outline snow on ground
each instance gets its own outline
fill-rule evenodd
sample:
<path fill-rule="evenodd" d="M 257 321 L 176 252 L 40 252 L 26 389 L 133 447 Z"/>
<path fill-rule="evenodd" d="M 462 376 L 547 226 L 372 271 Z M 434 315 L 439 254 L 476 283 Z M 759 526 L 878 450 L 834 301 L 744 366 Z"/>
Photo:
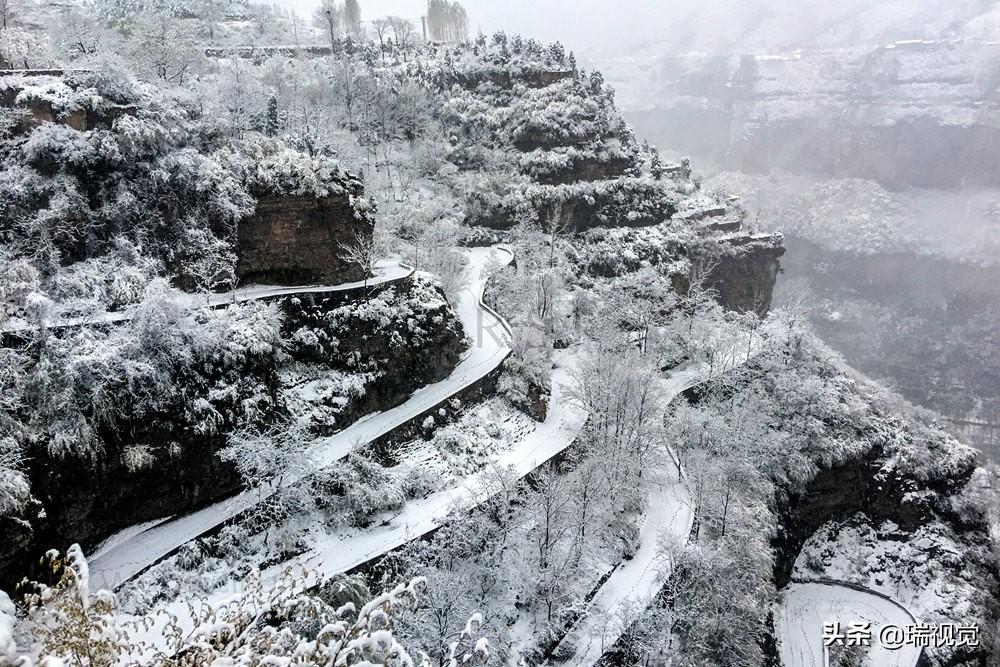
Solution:
<path fill-rule="evenodd" d="M 247 285 L 228 292 L 198 294 L 180 293 L 183 306 L 189 308 L 212 307 L 290 294 L 327 293 L 351 290 L 367 285 L 371 287 L 400 280 L 412 274 L 413 268 L 392 260 L 379 260 L 373 270 L 373 276 L 366 281 L 356 281 L 332 285 L 275 286 L 265 285 Z M 53 320 L 46 323 L 50 327 L 72 327 L 128 321 L 134 316 L 131 310 L 122 311 L 93 313 L 84 316 L 60 317 L 58 312 Z M 35 325 L 20 318 L 11 318 L 0 327 L 1 332 L 15 332 L 33 329 Z"/>
<path fill-rule="evenodd" d="M 394 448 L 393 455 L 400 465 L 409 468 L 418 468 L 435 476 L 446 485 L 459 478 L 478 471 L 492 462 L 497 452 L 509 449 L 529 434 L 535 427 L 535 422 L 528 416 L 510 406 L 508 402 L 501 398 L 494 397 L 463 410 L 456 420 L 437 428 L 428 439 L 420 438 L 402 444 Z"/>
<path fill-rule="evenodd" d="M 325 575 L 334 575 L 351 569 L 402 545 L 439 527 L 448 513 L 455 508 L 471 508 L 485 499 L 498 470 L 511 470 L 520 478 L 568 447 L 576 438 L 586 420 L 586 413 L 570 401 L 567 395 L 575 356 L 569 349 L 555 352 L 556 367 L 553 373 L 553 388 L 547 417 L 543 422 L 494 458 L 492 464 L 448 487 L 422 498 L 409 501 L 398 511 L 375 516 L 372 527 L 343 530 L 337 534 L 317 536 L 309 551 L 264 573 L 265 580 L 276 577 L 289 565 Z"/>
<path fill-rule="evenodd" d="M 495 456 L 491 465 L 423 498 L 408 501 L 400 510 L 373 517 L 371 527 L 338 529 L 337 534 L 313 533 L 309 550 L 290 560 L 270 567 L 261 573 L 260 580 L 266 586 L 275 582 L 288 572 L 308 572 L 310 577 L 332 576 L 350 570 L 437 528 L 453 509 L 471 507 L 486 499 L 492 481 L 499 470 L 509 470 L 521 478 L 571 445 L 581 431 L 587 416 L 567 395 L 577 357 L 574 350 L 555 351 L 552 394 L 546 419 L 523 437 Z M 162 629 L 170 616 L 176 617 L 178 626 L 187 633 L 195 628 L 186 600 L 179 599 L 161 607 L 153 625 L 145 629 L 144 638 L 155 649 L 163 649 Z M 221 588 L 207 600 L 210 605 L 221 605 L 241 594 L 247 582 L 235 581 Z M 97 568 L 91 564 L 92 577 Z"/>
<path fill-rule="evenodd" d="M 4 591 L 0 590 L 0 660 L 7 658 L 13 660 L 16 649 L 16 644 L 14 638 L 14 629 L 16 614 L 16 609 L 9 597 Z"/>
<path fill-rule="evenodd" d="M 824 667 L 823 623 L 839 621 L 842 629 L 848 627 L 851 622 L 870 621 L 873 635 L 867 664 L 880 667 L 914 667 L 920 656 L 920 648 L 906 645 L 897 650 L 889 650 L 878 643 L 878 629 L 890 623 L 900 627 L 914 623 L 913 617 L 901 606 L 883 597 L 844 586 L 819 583 L 791 583 L 781 592 L 781 599 L 775 614 L 775 630 L 782 664 L 786 667 Z"/>
<path fill-rule="evenodd" d="M 951 529 L 941 523 L 933 522 L 910 532 L 902 530 L 890 520 L 875 525 L 864 515 L 859 514 L 847 520 L 824 524 L 804 544 L 794 564 L 793 580 L 830 580 L 848 582 L 888 597 L 898 602 L 923 622 L 935 625 L 950 623 L 980 625 L 969 602 L 976 599 L 980 581 L 968 571 L 964 551 Z M 935 647 L 935 654 L 940 656 L 948 653 L 947 647 Z"/>
<path fill-rule="evenodd" d="M 374 382 L 377 376 L 372 372 L 356 373 L 334 370 L 325 365 L 303 362 L 292 362 L 278 372 L 283 401 L 293 418 L 300 423 L 311 424 L 335 425 L 339 423 L 342 412 L 351 399 L 362 396 L 370 383 Z"/>
<path fill-rule="evenodd" d="M 639 535 L 639 547 L 633 558 L 622 563 L 601 587 L 591 602 L 586 615 L 563 641 L 574 647 L 574 654 L 564 662 L 568 665 L 593 665 L 612 647 L 627 627 L 649 605 L 670 573 L 660 556 L 661 536 L 668 534 L 680 540 L 686 539 L 693 519 L 693 510 L 686 492 L 672 463 L 669 469 L 659 471 L 649 482 L 648 504 Z"/>
<path fill-rule="evenodd" d="M 392 409 L 366 416 L 335 435 L 317 440 L 309 452 L 314 470 L 326 467 L 344 457 L 354 448 L 368 443 L 415 417 L 491 372 L 504 360 L 509 352 L 509 332 L 501 319 L 479 305 L 486 279 L 485 270 L 491 265 L 508 263 L 512 258 L 510 251 L 490 248 L 468 248 L 467 280 L 455 309 L 471 342 L 470 347 L 449 377 L 439 382 L 420 388 L 404 403 Z M 124 539 L 114 535 L 115 546 L 92 556 L 91 573 L 96 588 L 116 588 L 189 541 L 209 531 L 253 506 L 269 495 L 273 489 L 262 487 L 248 490 L 195 512 L 164 522 Z M 255 298 L 276 293 L 270 290 L 255 294 Z M 284 483 L 295 484 L 300 480 L 292 478 Z"/>
<path fill-rule="evenodd" d="M 681 480 L 678 468 L 671 458 L 665 469 L 651 471 L 645 516 L 640 530 L 639 547 L 633 558 L 622 563 L 603 584 L 589 604 L 586 614 L 570 631 L 561 644 L 570 646 L 574 653 L 563 663 L 575 666 L 592 666 L 615 643 L 639 612 L 645 609 L 656 595 L 669 575 L 669 570 L 660 557 L 661 537 L 667 534 L 679 540 L 686 540 L 693 522 L 693 509 L 689 495 Z M 704 380 L 706 369 L 699 364 L 688 368 L 675 370 L 663 383 L 665 397 L 669 402 L 682 392 Z"/>

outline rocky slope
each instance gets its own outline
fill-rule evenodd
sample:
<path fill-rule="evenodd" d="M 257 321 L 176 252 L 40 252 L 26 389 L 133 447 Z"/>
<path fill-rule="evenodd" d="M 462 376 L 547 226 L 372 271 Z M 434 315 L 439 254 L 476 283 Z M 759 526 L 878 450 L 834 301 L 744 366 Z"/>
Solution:
<path fill-rule="evenodd" d="M 465 335 L 440 287 L 424 275 L 315 298 L 284 296 L 209 307 L 170 285 L 200 292 L 229 286 L 237 279 L 336 284 L 363 277 L 362 266 L 345 258 L 343 245 L 371 237 L 374 211 L 359 179 L 328 159 L 307 156 L 259 133 L 226 140 L 215 122 L 154 87 L 103 72 L 78 71 L 0 76 L 4 117 L 0 206 L 2 323 L 12 316 L 31 325 L 4 331 L 0 351 L 5 396 L 0 408 L 0 475 L 7 487 L 0 508 L 0 579 L 15 579 L 42 549 L 77 541 L 89 547 L 120 528 L 186 511 L 234 492 L 243 482 L 218 453 L 235 433 L 267 429 L 293 416 L 313 434 L 332 433 L 367 413 L 395 405 L 419 386 L 445 377 L 457 363 Z M 61 315 L 76 321 L 71 327 L 48 326 Z"/>
<path fill-rule="evenodd" d="M 691 265 L 711 262 L 713 269 L 707 282 L 718 290 L 723 304 L 734 309 L 767 312 L 782 252 L 780 234 L 763 234 L 743 223 L 747 215 L 737 202 L 702 192 L 687 163 L 664 164 L 656 150 L 639 143 L 615 105 L 615 91 L 606 85 L 601 72 L 582 72 L 559 44 L 547 48 L 499 33 L 490 40 L 482 38 L 473 45 L 451 47 L 425 76 L 442 101 L 443 119 L 452 136 L 450 159 L 458 168 L 467 225 L 505 231 L 520 223 L 535 223 L 552 234 L 576 234 L 579 241 L 602 239 L 598 228 L 648 228 L 660 247 L 654 262 L 664 268 L 676 262 L 675 287 L 686 292 Z M 614 271 L 629 272 L 639 268 L 618 261 Z"/>

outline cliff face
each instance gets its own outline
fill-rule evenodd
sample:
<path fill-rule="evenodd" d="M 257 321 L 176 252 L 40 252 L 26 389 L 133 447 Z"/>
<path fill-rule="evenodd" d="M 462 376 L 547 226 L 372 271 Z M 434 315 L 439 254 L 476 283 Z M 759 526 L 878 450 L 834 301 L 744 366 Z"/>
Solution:
<path fill-rule="evenodd" d="M 461 190 L 468 225 L 506 231 L 523 221 L 536 221 L 542 228 L 557 227 L 561 233 L 576 234 L 592 247 L 582 250 L 581 265 L 600 277 L 618 277 L 640 268 L 640 263 L 663 264 L 711 258 L 713 269 L 707 280 L 727 309 L 765 313 L 770 306 L 782 250 L 780 235 L 759 235 L 743 228 L 744 213 L 737 201 L 702 191 L 688 161 L 666 165 L 653 147 L 640 143 L 615 106 L 615 95 L 599 72 L 585 73 L 568 69 L 555 77 L 544 64 L 510 54 L 502 37 L 474 49 L 462 48 L 431 74 L 449 126 L 452 161 L 461 172 L 474 172 L 485 165 L 484 173 L 467 176 L 476 186 L 465 183 Z M 674 276 L 675 287 L 686 292 L 689 276 Z M 508 174 L 496 178 L 499 164 L 507 168 Z M 610 230 L 636 230 L 636 235 L 614 233 Z M 547 58 L 560 58 L 558 49 Z M 657 228 L 644 236 L 642 229 Z"/>
<path fill-rule="evenodd" d="M 648 80 L 628 81 L 623 70 L 615 85 L 627 86 L 628 116 L 639 132 L 670 148 L 709 158 L 728 169 L 765 172 L 775 168 L 809 171 L 827 176 L 871 178 L 892 187 L 1000 186 L 1000 177 L 992 165 L 1000 140 L 1000 96 L 996 71 L 1000 58 L 1000 46 L 993 41 L 962 40 L 907 40 L 876 47 L 792 51 L 777 54 L 732 56 L 681 55 L 657 58 Z"/>
<path fill-rule="evenodd" d="M 288 296 L 272 298 L 282 313 L 281 337 L 285 344 L 285 356 L 263 355 L 236 362 L 215 361 L 212 369 L 184 369 L 175 380 L 180 398 L 160 413 L 129 414 L 126 409 L 101 431 L 105 450 L 95 459 L 51 456 L 42 445 L 27 456 L 32 495 L 37 499 L 20 518 L 0 516 L 0 586 L 29 572 L 39 553 L 53 544 L 79 543 L 91 548 L 117 530 L 143 522 L 187 512 L 235 493 L 243 485 L 234 467 L 217 456 L 232 431 L 246 424 L 235 406 L 215 394 L 237 394 L 238 403 L 251 402 L 267 424 L 292 413 L 319 435 L 334 433 L 366 414 L 396 406 L 419 387 L 446 377 L 457 364 L 464 345 L 461 327 L 439 289 L 427 281 L 415 277 L 373 289 L 359 289 L 322 296 Z M 191 426 L 191 405 L 202 405 L 219 419 L 209 434 Z M 143 442 L 148 459 L 138 466 L 129 465 L 129 447 Z M 350 379 L 342 390 L 322 388 L 336 385 L 336 378 Z M 213 391 L 216 386 L 237 387 L 230 392 Z M 377 310 L 377 321 L 366 316 Z"/>
<path fill-rule="evenodd" d="M 258 197 L 255 215 L 239 223 L 237 275 L 241 282 L 289 284 L 336 284 L 364 279 L 364 269 L 357 263 L 351 262 L 345 254 L 345 247 L 371 238 L 374 222 L 371 216 L 359 211 L 354 202 L 363 198 L 364 188 L 358 180 L 350 181 L 344 193 L 321 197 L 264 194 Z"/>
<path fill-rule="evenodd" d="M 780 269 L 779 259 L 785 252 L 779 237 L 767 237 L 760 239 L 746 237 L 734 240 L 732 244 L 722 255 L 709 275 L 708 284 L 717 290 L 721 304 L 728 309 L 743 312 L 756 312 L 762 316 L 770 310 L 774 289 Z"/>
<path fill-rule="evenodd" d="M 821 469 L 803 492 L 789 494 L 779 506 L 780 528 L 772 542 L 775 548 L 775 584 L 779 589 L 789 583 L 794 563 L 805 541 L 828 521 L 843 521 L 860 512 L 865 514 L 874 522 L 892 521 L 905 530 L 912 532 L 931 517 L 930 509 L 917 503 L 905 501 L 906 493 L 916 486 L 913 481 L 894 475 L 881 480 L 879 473 L 883 461 L 880 450 L 872 450 L 862 457 L 837 465 Z M 955 479 L 955 486 L 959 485 L 973 473 L 971 469 L 963 472 L 965 479 Z"/>
<path fill-rule="evenodd" d="M 859 457 L 820 470 L 803 491 L 778 496 L 778 528 L 771 542 L 774 548 L 774 584 L 780 589 L 794 580 L 829 580 L 883 594 L 903 605 L 921 621 L 930 624 L 954 623 L 978 625 L 984 634 L 981 646 L 960 648 L 931 646 L 925 650 L 919 663 L 928 667 L 992 666 L 991 629 L 997 617 L 1000 581 L 986 521 L 971 521 L 956 510 L 962 503 L 956 500 L 966 483 L 975 486 L 973 462 L 934 483 L 891 470 L 884 452 L 876 447 Z"/>

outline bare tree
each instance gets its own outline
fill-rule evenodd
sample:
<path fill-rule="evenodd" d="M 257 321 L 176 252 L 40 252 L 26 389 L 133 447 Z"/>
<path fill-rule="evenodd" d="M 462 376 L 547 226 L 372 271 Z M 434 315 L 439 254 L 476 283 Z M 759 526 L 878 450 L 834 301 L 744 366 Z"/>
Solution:
<path fill-rule="evenodd" d="M 416 33 L 414 25 L 407 19 L 397 16 L 389 16 L 385 19 L 393 31 L 393 38 L 397 47 L 402 54 L 405 62 L 407 56 L 407 50 L 414 44 Z"/>
<path fill-rule="evenodd" d="M 360 269 L 364 275 L 364 287 L 367 288 L 369 280 L 373 273 L 377 258 L 378 246 L 374 234 L 365 234 L 362 230 L 355 234 L 354 241 L 340 244 L 340 249 L 344 260 Z"/>
<path fill-rule="evenodd" d="M 13 24 L 13 20 L 16 14 L 15 8 L 18 0 L 0 0 L 0 30 L 5 30 Z"/>
<path fill-rule="evenodd" d="M 379 43 L 379 48 L 383 66 L 385 66 L 385 43 L 388 33 L 392 27 L 389 18 L 382 18 L 374 21 L 373 23 Z"/>
<path fill-rule="evenodd" d="M 344 16 L 344 9 L 334 0 L 322 0 L 320 7 L 316 9 L 313 18 L 314 24 L 327 32 L 330 41 L 331 49 L 336 49 L 336 39 L 341 32 Z"/>

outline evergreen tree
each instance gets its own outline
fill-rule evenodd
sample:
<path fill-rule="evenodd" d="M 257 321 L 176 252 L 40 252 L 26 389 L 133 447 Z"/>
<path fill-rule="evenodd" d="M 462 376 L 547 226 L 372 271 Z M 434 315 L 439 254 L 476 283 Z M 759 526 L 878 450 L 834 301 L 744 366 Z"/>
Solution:
<path fill-rule="evenodd" d="M 280 127 L 280 118 L 277 97 L 272 94 L 268 101 L 267 110 L 265 118 L 264 133 L 268 136 L 272 137 L 276 135 Z"/>
<path fill-rule="evenodd" d="M 361 33 L 361 8 L 358 0 L 345 0 L 344 9 L 344 18 L 345 28 L 348 34 L 354 37 L 359 37 Z"/>

